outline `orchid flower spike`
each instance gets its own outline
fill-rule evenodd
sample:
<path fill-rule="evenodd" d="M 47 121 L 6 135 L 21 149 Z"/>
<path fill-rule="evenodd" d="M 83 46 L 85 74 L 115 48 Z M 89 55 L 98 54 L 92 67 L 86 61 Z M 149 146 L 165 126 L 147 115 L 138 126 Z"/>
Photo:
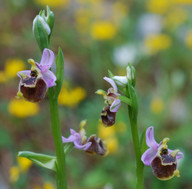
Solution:
<path fill-rule="evenodd" d="M 168 149 L 167 143 L 169 140 L 169 138 L 164 138 L 159 144 L 155 141 L 154 136 L 154 126 L 153 128 L 152 126 L 148 128 L 146 132 L 146 142 L 149 148 L 143 154 L 141 158 L 141 159 L 145 165 L 153 167 L 152 168 L 153 172 L 158 179 L 163 180 L 168 180 L 174 177 L 175 176 L 179 177 L 179 171 L 177 168 L 177 160 L 183 158 L 183 153 L 178 150 L 172 150 Z"/>
<path fill-rule="evenodd" d="M 26 70 L 18 72 L 17 74 L 20 78 L 20 81 L 17 95 L 18 97 L 22 97 L 29 101 L 34 102 L 38 102 L 42 100 L 45 96 L 47 89 L 56 85 L 55 80 L 56 82 L 56 77 L 53 72 L 49 70 L 53 63 L 54 63 L 55 57 L 53 51 L 50 50 L 45 48 L 43 52 L 40 64 L 36 62 L 32 59 L 27 60 L 31 65 L 31 70 Z"/>
<path fill-rule="evenodd" d="M 121 104 L 121 102 L 119 98 L 120 94 L 118 93 L 118 89 L 113 79 L 106 77 L 104 77 L 104 81 L 105 79 L 112 87 L 108 89 L 107 94 L 105 91 L 99 90 L 95 93 L 100 94 L 102 94 L 105 100 L 105 104 L 108 106 L 104 107 L 104 108 L 101 113 L 101 117 L 102 121 L 106 126 L 110 126 L 114 125 L 115 121 L 116 113 L 118 110 Z"/>
<path fill-rule="evenodd" d="M 62 136 L 62 139 L 63 143 L 72 143 L 74 144 L 74 148 L 78 149 L 83 150 L 88 153 L 93 154 L 97 154 L 102 156 L 107 155 L 107 152 L 106 147 L 103 142 L 100 138 L 96 137 L 96 135 L 92 135 L 88 138 L 87 138 L 85 129 L 84 128 L 86 122 L 85 120 L 80 123 L 80 128 L 79 132 L 74 131 L 76 130 L 70 129 L 71 135 L 67 138 L 66 138 Z"/>

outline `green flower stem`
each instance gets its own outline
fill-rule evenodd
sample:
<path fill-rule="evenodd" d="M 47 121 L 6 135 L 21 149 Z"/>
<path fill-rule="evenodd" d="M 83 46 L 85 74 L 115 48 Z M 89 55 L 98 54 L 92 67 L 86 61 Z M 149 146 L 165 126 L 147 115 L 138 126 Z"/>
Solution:
<path fill-rule="evenodd" d="M 129 98 L 132 100 L 132 106 L 128 105 L 128 111 L 131 127 L 132 137 L 133 139 L 134 149 L 136 157 L 136 166 L 137 184 L 137 189 L 143 189 L 143 181 L 144 183 L 143 174 L 144 165 L 143 162 L 141 160 L 141 149 L 139 137 L 137 122 L 138 107 L 137 96 L 135 89 L 133 86 L 131 81 L 128 81 L 127 96 Z"/>
<path fill-rule="evenodd" d="M 51 120 L 52 130 L 55 146 L 57 162 L 57 166 L 56 164 L 57 170 L 56 174 L 57 180 L 57 189 L 67 189 L 66 169 L 65 160 L 65 156 L 63 148 L 61 131 L 59 118 L 58 109 L 58 100 L 56 96 L 55 98 L 54 92 L 54 88 L 49 88 L 49 98 L 50 106 Z"/>
<path fill-rule="evenodd" d="M 137 123 L 137 118 L 133 117 L 133 114 L 132 109 L 129 105 L 129 115 L 131 127 L 132 136 L 133 140 L 134 147 L 136 158 L 136 167 L 137 183 L 137 189 L 143 189 L 143 173 L 144 165 L 141 160 L 141 155 L 140 146 L 138 130 Z"/>

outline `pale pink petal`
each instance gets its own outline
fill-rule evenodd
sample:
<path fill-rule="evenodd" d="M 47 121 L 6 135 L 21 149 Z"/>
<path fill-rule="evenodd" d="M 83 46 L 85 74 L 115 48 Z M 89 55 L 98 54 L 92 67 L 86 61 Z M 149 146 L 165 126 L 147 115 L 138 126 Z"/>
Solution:
<path fill-rule="evenodd" d="M 157 150 L 159 145 L 155 140 L 154 137 L 154 127 L 152 126 L 148 128 L 146 132 L 146 141 L 147 145 L 155 150 Z"/>
<path fill-rule="evenodd" d="M 42 73 L 47 72 L 49 70 L 53 63 L 55 59 L 55 57 L 53 51 L 50 50 L 45 48 L 43 52 L 40 64 L 40 68 Z"/>
<path fill-rule="evenodd" d="M 150 166 L 151 164 L 151 162 L 155 157 L 157 153 L 157 151 L 155 151 L 151 148 L 150 148 L 146 150 L 143 154 L 141 158 L 142 162 L 147 166 Z"/>
<path fill-rule="evenodd" d="M 113 112 L 117 112 L 119 108 L 121 105 L 121 101 L 119 99 L 115 99 L 111 105 L 110 107 L 110 111 Z"/>
<path fill-rule="evenodd" d="M 62 142 L 65 143 L 74 142 L 76 138 L 75 136 L 71 135 L 67 138 L 66 138 L 62 136 Z"/>
<path fill-rule="evenodd" d="M 76 141 L 74 143 L 74 147 L 77 149 L 81 149 L 86 151 L 91 145 L 93 143 L 89 142 L 83 145 L 79 143 Z"/>
<path fill-rule="evenodd" d="M 114 90 L 116 94 L 118 90 L 116 85 L 114 81 L 110 78 L 106 77 L 104 77 L 104 81 L 105 80 L 112 85 L 112 86 Z"/>
<path fill-rule="evenodd" d="M 47 72 L 43 73 L 43 79 L 44 79 L 48 86 L 48 87 L 52 87 L 56 85 L 55 80 L 56 82 L 56 77 L 53 72 L 52 73 L 49 69 Z"/>

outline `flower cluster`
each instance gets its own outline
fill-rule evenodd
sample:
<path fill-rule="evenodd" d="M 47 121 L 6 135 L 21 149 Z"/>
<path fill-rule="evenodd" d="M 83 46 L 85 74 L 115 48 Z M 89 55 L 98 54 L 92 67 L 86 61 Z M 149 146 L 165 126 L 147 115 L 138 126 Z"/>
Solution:
<path fill-rule="evenodd" d="M 149 149 L 146 150 L 142 156 L 141 159 L 145 165 L 153 167 L 152 168 L 153 172 L 158 179 L 163 180 L 168 180 L 175 176 L 179 177 L 179 171 L 177 168 L 177 160 L 183 158 L 183 153 L 179 152 L 179 150 L 172 150 L 168 149 L 167 143 L 169 140 L 169 138 L 164 138 L 159 144 L 155 141 L 154 136 L 154 129 L 153 127 L 149 127 L 146 132 L 146 142 L 149 148 Z"/>
<path fill-rule="evenodd" d="M 54 63 L 55 57 L 53 51 L 52 51 L 48 49 L 44 49 L 40 64 L 36 62 L 32 59 L 29 59 L 28 62 L 32 65 L 31 70 L 26 70 L 18 72 L 18 76 L 20 77 L 19 89 L 18 90 L 17 96 L 19 97 L 23 97 L 27 100 L 33 102 L 37 102 L 41 101 L 44 97 L 48 88 L 56 85 L 55 80 L 56 82 L 56 77 L 53 72 L 49 70 L 53 63 Z"/>
<path fill-rule="evenodd" d="M 80 129 L 79 132 L 77 132 L 72 129 L 70 129 L 71 134 L 68 138 L 62 137 L 63 144 L 64 143 L 72 143 L 74 144 L 74 148 L 83 150 L 88 153 L 93 154 L 97 154 L 103 156 L 107 154 L 107 151 L 105 145 L 101 139 L 97 137 L 95 136 L 97 135 L 92 135 L 88 138 L 87 138 L 85 129 L 84 128 L 86 121 L 82 121 L 80 125 Z"/>

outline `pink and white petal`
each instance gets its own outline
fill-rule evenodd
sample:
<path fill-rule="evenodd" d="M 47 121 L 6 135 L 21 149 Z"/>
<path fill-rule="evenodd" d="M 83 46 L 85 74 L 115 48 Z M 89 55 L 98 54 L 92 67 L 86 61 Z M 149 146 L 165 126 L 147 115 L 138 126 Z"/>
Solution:
<path fill-rule="evenodd" d="M 180 159 L 184 157 L 184 154 L 182 152 L 178 152 L 176 156 L 176 159 Z M 168 154 L 170 154 L 173 150 L 168 149 Z"/>
<path fill-rule="evenodd" d="M 55 80 L 56 82 L 56 77 L 53 72 L 52 73 L 49 69 L 47 72 L 43 73 L 43 78 L 47 84 L 48 87 L 51 87 L 56 86 Z"/>
<path fill-rule="evenodd" d="M 155 157 L 157 153 L 157 151 L 155 151 L 151 148 L 150 148 L 146 150 L 143 154 L 141 158 L 142 162 L 147 166 L 150 166 L 151 164 L 151 162 Z"/>
<path fill-rule="evenodd" d="M 23 76 L 21 75 L 27 75 L 25 76 L 31 77 L 30 74 L 31 74 L 31 70 L 25 70 L 23 71 L 19 71 L 17 74 L 20 79 L 23 79 Z"/>
<path fill-rule="evenodd" d="M 113 79 L 106 77 L 104 77 L 104 81 L 105 80 L 109 83 L 110 83 L 116 93 L 117 93 L 118 90 L 116 85 L 114 81 L 113 80 Z"/>
<path fill-rule="evenodd" d="M 146 143 L 147 145 L 155 150 L 157 150 L 157 149 L 159 145 L 155 140 L 154 137 L 154 127 L 152 126 L 148 128 L 146 132 Z"/>
<path fill-rule="evenodd" d="M 121 105 L 121 101 L 119 99 L 115 99 L 111 105 L 110 107 L 110 111 L 113 112 L 117 112 L 119 108 Z"/>
<path fill-rule="evenodd" d="M 52 65 L 55 59 L 55 55 L 54 55 L 53 51 L 49 50 L 50 49 L 45 48 L 43 52 L 40 64 L 40 68 L 42 73 L 43 73 L 48 71 Z"/>

